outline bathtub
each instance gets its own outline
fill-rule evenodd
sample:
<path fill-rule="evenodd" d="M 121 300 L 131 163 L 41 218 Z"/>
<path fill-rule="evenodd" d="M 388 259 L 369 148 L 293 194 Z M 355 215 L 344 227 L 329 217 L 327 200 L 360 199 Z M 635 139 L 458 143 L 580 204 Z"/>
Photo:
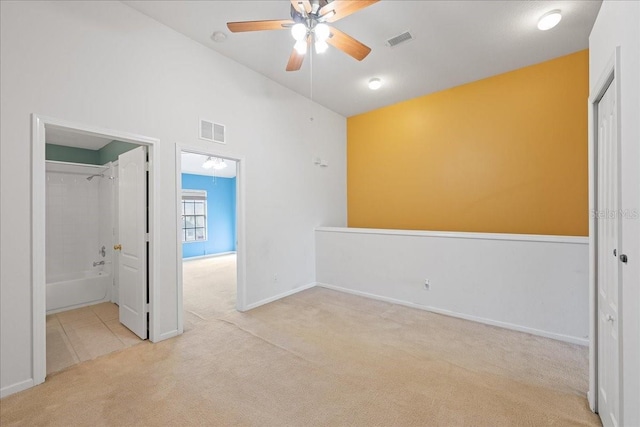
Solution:
<path fill-rule="evenodd" d="M 48 314 L 67 310 L 97 303 L 110 300 L 110 290 L 113 282 L 113 278 L 110 272 L 102 271 L 85 271 L 47 277 L 46 290 L 46 310 Z"/>

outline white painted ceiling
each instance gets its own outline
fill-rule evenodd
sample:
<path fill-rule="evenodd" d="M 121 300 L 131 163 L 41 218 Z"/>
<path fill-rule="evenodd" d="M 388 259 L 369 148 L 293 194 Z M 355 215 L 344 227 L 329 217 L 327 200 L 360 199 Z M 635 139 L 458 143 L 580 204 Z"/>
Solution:
<path fill-rule="evenodd" d="M 479 0 L 419 1 L 383 0 L 334 23 L 336 27 L 372 48 L 371 54 L 360 63 L 332 47 L 323 55 L 313 55 L 313 70 L 308 56 L 299 72 L 286 72 L 285 67 L 294 43 L 288 30 L 239 33 L 230 33 L 225 24 L 230 21 L 287 19 L 291 16 L 289 0 L 225 1 L 164 1 L 123 1 L 128 5 L 185 35 L 307 97 L 346 117 L 419 96 L 477 80 L 588 48 L 588 37 L 601 4 L 600 0 L 509 0 L 489 1 Z M 540 31 L 535 27 L 540 16 L 553 9 L 561 9 L 564 17 L 558 26 L 548 31 Z M 416 39 L 392 48 L 386 46 L 386 40 L 408 30 Z M 367 81 L 373 77 L 380 77 L 385 85 L 377 91 L 367 89 Z M 217 30 L 227 34 L 226 42 L 216 43 L 210 37 Z"/>
<path fill-rule="evenodd" d="M 114 140 L 113 139 L 100 137 L 80 131 L 74 131 L 69 129 L 52 126 L 47 126 L 45 133 L 45 143 L 50 144 L 94 150 L 98 150 Z"/>
<path fill-rule="evenodd" d="M 232 178 L 236 176 L 236 162 L 232 160 L 224 159 L 228 166 L 224 169 L 217 170 L 211 169 L 206 169 L 201 166 L 207 160 L 208 156 L 194 153 L 182 152 L 182 172 L 199 175 L 212 176 L 228 178 Z"/>

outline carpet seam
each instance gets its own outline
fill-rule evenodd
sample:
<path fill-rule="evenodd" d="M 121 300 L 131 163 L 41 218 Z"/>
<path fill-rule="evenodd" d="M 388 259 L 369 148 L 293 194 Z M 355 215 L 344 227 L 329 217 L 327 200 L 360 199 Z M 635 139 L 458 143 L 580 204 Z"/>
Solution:
<path fill-rule="evenodd" d="M 307 359 L 301 355 L 285 347 L 279 345 L 267 339 L 260 336 L 255 333 L 240 326 L 232 321 L 220 318 L 215 319 L 227 324 L 234 326 L 238 329 L 272 346 L 280 349 L 300 359 L 312 364 L 316 364 L 311 360 Z"/>

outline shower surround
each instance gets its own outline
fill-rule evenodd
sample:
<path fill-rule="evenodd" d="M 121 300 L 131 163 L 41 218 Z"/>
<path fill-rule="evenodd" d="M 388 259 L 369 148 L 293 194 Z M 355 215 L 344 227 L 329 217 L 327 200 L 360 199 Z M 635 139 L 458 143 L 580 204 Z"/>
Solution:
<path fill-rule="evenodd" d="M 114 220 L 113 211 L 114 189 L 113 168 L 111 163 L 103 166 L 98 166 L 48 161 L 46 165 L 46 278 L 47 286 L 46 307 L 47 313 L 52 313 L 110 300 L 113 284 L 113 240 Z"/>

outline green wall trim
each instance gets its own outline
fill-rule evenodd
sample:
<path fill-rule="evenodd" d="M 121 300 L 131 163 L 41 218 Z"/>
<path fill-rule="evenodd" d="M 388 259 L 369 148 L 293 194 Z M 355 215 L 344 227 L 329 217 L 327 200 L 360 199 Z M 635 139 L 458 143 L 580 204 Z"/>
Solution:
<path fill-rule="evenodd" d="M 63 146 L 51 144 L 45 144 L 45 156 L 46 160 L 49 160 L 75 163 L 99 165 L 99 152 L 95 150 L 84 149 L 80 148 Z"/>
<path fill-rule="evenodd" d="M 119 155 L 137 147 L 139 145 L 114 140 L 98 150 L 94 150 L 50 144 L 45 144 L 45 154 L 46 160 L 58 161 L 74 163 L 98 165 L 104 165 L 110 162 L 117 160 Z"/>
<path fill-rule="evenodd" d="M 100 164 L 103 165 L 109 162 L 117 160 L 119 155 L 123 153 L 127 152 L 139 146 L 138 145 L 130 143 L 115 140 L 98 150 Z"/>

